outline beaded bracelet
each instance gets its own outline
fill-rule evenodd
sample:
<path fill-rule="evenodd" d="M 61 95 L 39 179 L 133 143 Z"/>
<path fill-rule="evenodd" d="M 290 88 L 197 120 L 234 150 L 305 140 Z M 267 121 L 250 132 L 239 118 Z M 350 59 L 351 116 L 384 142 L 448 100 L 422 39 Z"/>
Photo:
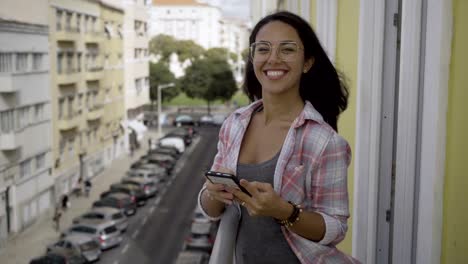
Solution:
<path fill-rule="evenodd" d="M 277 222 L 278 223 L 282 226 L 290 227 L 299 220 L 299 217 L 303 210 L 301 209 L 299 205 L 292 203 L 294 202 L 288 201 L 293 207 L 293 211 L 290 216 L 286 219 L 285 220 L 275 219 Z"/>

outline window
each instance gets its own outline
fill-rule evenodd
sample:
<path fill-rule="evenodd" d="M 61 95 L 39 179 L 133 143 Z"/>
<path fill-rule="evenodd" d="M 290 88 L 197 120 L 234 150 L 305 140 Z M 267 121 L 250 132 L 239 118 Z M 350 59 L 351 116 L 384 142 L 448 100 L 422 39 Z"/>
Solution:
<path fill-rule="evenodd" d="M 59 120 L 64 118 L 64 112 L 65 102 L 65 98 L 60 98 L 59 101 L 58 118 Z"/>
<path fill-rule="evenodd" d="M 17 53 L 16 64 L 16 71 L 21 72 L 27 71 L 28 69 L 28 53 Z"/>
<path fill-rule="evenodd" d="M 28 106 L 24 107 L 23 107 L 17 110 L 17 115 L 18 121 L 17 119 L 18 128 L 21 129 L 27 126 L 31 123 L 30 112 L 30 107 Z"/>
<path fill-rule="evenodd" d="M 72 139 L 71 137 L 68 141 L 68 154 L 70 157 L 73 156 L 74 140 L 73 136 Z"/>
<path fill-rule="evenodd" d="M 63 53 L 59 53 L 61 52 L 57 53 L 57 73 L 61 74 L 62 72 L 62 67 L 63 67 L 62 65 Z"/>
<path fill-rule="evenodd" d="M 66 140 L 62 137 L 60 140 L 59 147 L 60 155 L 62 156 L 64 153 L 66 145 Z"/>
<path fill-rule="evenodd" d="M 77 55 L 77 71 L 80 72 L 81 72 L 82 54 L 80 51 Z"/>
<path fill-rule="evenodd" d="M 42 68 L 42 62 L 43 54 L 41 53 L 34 53 L 33 55 L 33 59 L 32 70 L 41 70 Z"/>
<path fill-rule="evenodd" d="M 91 30 L 94 32 L 96 32 L 96 21 L 97 21 L 96 17 L 92 17 L 91 20 Z"/>
<path fill-rule="evenodd" d="M 43 121 L 44 119 L 44 104 L 42 103 L 43 104 L 39 104 L 35 105 L 35 121 L 38 122 Z"/>
<path fill-rule="evenodd" d="M 88 15 L 84 15 L 84 30 L 83 30 L 84 32 L 88 32 L 89 17 Z"/>
<path fill-rule="evenodd" d="M 45 159 L 46 155 L 47 154 L 43 153 L 37 156 L 36 157 L 36 170 L 39 170 L 44 168 L 45 166 Z"/>
<path fill-rule="evenodd" d="M 66 71 L 67 73 L 71 73 L 74 72 L 73 67 L 73 54 L 72 52 L 68 52 L 67 55 L 67 67 Z"/>
<path fill-rule="evenodd" d="M 76 31 L 79 32 L 80 32 L 81 24 L 80 26 L 81 20 L 81 16 L 82 15 L 78 14 L 76 16 Z"/>
<path fill-rule="evenodd" d="M 0 112 L 0 129 L 1 133 L 8 133 L 14 131 L 15 127 L 14 116 L 14 110 L 6 110 L 8 111 L 4 111 Z"/>
<path fill-rule="evenodd" d="M 0 53 L 0 72 L 13 72 L 13 54 L 11 53 Z"/>
<path fill-rule="evenodd" d="M 65 30 L 67 31 L 71 31 L 71 25 L 72 15 L 74 15 L 70 12 L 66 12 L 66 19 Z"/>
<path fill-rule="evenodd" d="M 62 29 L 62 17 L 63 13 L 62 10 L 56 10 L 56 31 L 61 31 Z"/>
<path fill-rule="evenodd" d="M 31 158 L 20 163 L 20 178 L 22 178 L 27 177 L 31 175 Z"/>

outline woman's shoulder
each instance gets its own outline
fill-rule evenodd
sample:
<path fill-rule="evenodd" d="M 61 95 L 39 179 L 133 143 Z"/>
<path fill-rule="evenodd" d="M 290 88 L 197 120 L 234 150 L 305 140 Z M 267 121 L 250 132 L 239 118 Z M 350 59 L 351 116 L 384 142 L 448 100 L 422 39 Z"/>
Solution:
<path fill-rule="evenodd" d="M 320 154 L 324 152 L 332 151 L 340 149 L 349 149 L 349 144 L 346 139 L 335 131 L 330 125 L 325 122 L 320 123 L 311 121 L 312 122 L 306 122 L 304 126 L 303 140 L 306 146 L 313 146 Z"/>

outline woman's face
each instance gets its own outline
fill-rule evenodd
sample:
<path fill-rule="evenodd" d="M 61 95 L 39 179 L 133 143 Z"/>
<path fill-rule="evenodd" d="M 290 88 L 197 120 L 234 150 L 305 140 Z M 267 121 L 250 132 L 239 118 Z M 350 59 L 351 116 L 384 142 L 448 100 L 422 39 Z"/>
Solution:
<path fill-rule="evenodd" d="M 304 47 L 302 42 L 295 29 L 288 24 L 278 21 L 273 21 L 263 26 L 258 32 L 256 36 L 255 42 L 251 47 L 252 62 L 254 67 L 254 71 L 257 78 L 262 86 L 262 92 L 277 95 L 294 92 L 299 94 L 299 89 L 300 79 L 303 72 L 308 70 L 312 65 L 312 60 L 304 61 Z"/>

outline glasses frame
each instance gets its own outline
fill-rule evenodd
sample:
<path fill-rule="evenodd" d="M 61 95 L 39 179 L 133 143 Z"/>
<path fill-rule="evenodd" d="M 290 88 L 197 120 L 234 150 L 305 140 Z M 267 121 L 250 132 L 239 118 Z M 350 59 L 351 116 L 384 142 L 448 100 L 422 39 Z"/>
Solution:
<path fill-rule="evenodd" d="M 266 41 L 261 41 L 257 42 L 254 42 L 250 45 L 249 50 L 249 58 L 251 62 L 256 63 L 254 62 L 261 63 L 265 62 L 269 60 L 273 52 L 272 52 L 275 46 L 277 46 L 276 51 L 276 57 L 282 61 L 285 62 L 291 62 L 296 61 L 297 57 L 293 60 L 286 60 L 281 56 L 279 47 L 283 44 L 295 44 L 297 47 L 298 51 L 300 50 L 304 50 L 304 48 L 300 46 L 297 42 L 293 41 L 281 41 L 276 44 Z M 268 56 L 265 60 L 259 61 L 255 61 L 254 57 L 254 53 L 253 50 L 255 45 L 257 45 L 258 44 L 266 44 L 270 47 L 270 52 Z M 296 55 L 297 56 L 298 52 Z"/>

